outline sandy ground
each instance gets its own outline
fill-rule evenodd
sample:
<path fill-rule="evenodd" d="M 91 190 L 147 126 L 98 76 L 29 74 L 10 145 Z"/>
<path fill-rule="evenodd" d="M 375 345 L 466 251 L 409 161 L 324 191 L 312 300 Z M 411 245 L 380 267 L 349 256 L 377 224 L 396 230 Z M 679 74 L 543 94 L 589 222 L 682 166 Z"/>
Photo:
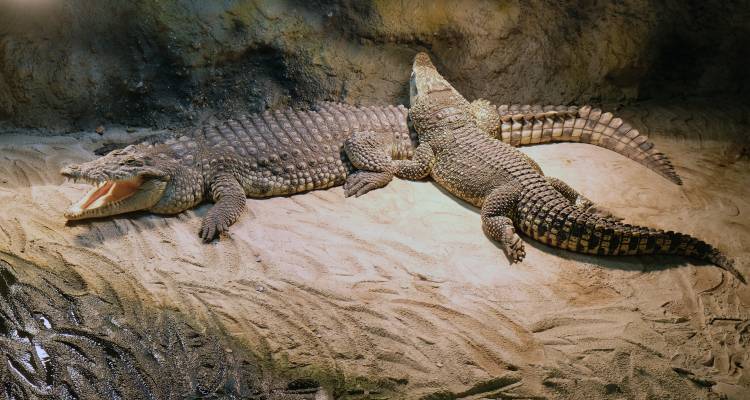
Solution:
<path fill-rule="evenodd" d="M 719 398 L 720 393 L 731 399 L 750 398 L 750 289 L 719 269 L 675 257 L 608 258 L 578 255 L 528 241 L 525 261 L 511 265 L 500 248 L 484 237 L 477 211 L 447 195 L 431 182 L 398 182 L 358 199 L 345 199 L 340 188 L 284 198 L 248 200 L 248 211 L 219 242 L 203 245 L 196 234 L 207 205 L 172 218 L 142 213 L 67 226 L 61 212 L 86 191 L 87 185 L 64 182 L 57 172 L 64 164 L 92 159 L 96 147 L 123 134 L 111 129 L 102 137 L 89 132 L 67 137 L 39 137 L 10 133 L 0 138 L 0 251 L 23 256 L 48 248 L 85 279 L 93 275 L 126 274 L 138 283 L 119 295 L 213 321 L 255 351 L 299 369 L 315 368 L 384 381 L 406 399 L 448 390 L 457 398 L 686 399 Z M 686 185 L 679 187 L 627 159 L 603 149 L 579 144 L 547 145 L 525 149 L 549 175 L 559 177 L 630 222 L 686 232 L 709 241 L 737 259 L 739 271 L 750 278 L 750 162 L 735 148 L 703 140 L 662 138 L 655 141 L 673 160 Z"/>

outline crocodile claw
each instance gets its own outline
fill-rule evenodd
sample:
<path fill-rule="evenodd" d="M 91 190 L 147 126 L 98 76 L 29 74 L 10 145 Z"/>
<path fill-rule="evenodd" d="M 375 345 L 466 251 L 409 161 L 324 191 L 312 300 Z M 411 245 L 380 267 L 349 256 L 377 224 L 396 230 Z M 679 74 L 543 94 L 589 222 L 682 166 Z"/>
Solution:
<path fill-rule="evenodd" d="M 344 187 L 345 197 L 353 196 L 358 197 L 370 191 L 386 186 L 393 178 L 393 173 L 389 172 L 358 171 L 348 175 Z"/>
<path fill-rule="evenodd" d="M 221 219 L 214 216 L 209 211 L 209 215 L 206 216 L 202 221 L 200 230 L 199 235 L 204 243 L 209 243 L 223 232 L 228 229 L 228 225 L 221 222 Z"/>
<path fill-rule="evenodd" d="M 517 234 L 513 233 L 509 240 L 503 243 L 505 251 L 508 256 L 512 262 L 518 262 L 522 261 L 526 257 L 525 248 L 524 244 L 522 240 Z"/>

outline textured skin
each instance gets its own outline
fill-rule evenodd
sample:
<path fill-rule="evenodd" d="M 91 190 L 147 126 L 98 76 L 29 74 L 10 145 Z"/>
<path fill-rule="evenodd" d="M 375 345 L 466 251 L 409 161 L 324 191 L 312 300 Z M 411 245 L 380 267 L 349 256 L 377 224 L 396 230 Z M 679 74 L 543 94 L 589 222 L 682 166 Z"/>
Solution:
<path fill-rule="evenodd" d="M 502 244 L 512 261 L 521 261 L 525 255 L 524 247 L 516 229 L 545 244 L 582 253 L 605 255 L 678 254 L 712 262 L 745 281 L 734 268 L 732 262 L 716 249 L 702 241 L 684 234 L 624 224 L 615 219 L 588 211 L 585 199 L 578 201 L 580 196 L 561 181 L 547 178 L 516 148 L 488 136 L 478 126 L 470 105 L 437 71 L 426 54 L 420 53 L 415 59 L 412 76 L 410 117 L 419 136 L 419 145 L 413 160 L 388 160 L 383 148 L 361 139 L 364 135 L 356 135 L 348 140 L 345 147 L 356 167 L 409 179 L 420 179 L 429 176 L 453 194 L 480 208 L 483 227 L 488 236 Z M 349 177 L 345 186 L 348 195 L 361 193 L 366 176 L 356 172 Z"/>
<path fill-rule="evenodd" d="M 141 144 L 114 151 L 101 158 L 85 164 L 69 166 L 62 170 L 63 175 L 96 183 L 108 180 L 123 180 L 138 176 L 146 176 L 144 185 L 163 186 L 162 192 L 153 203 L 128 204 L 127 201 L 107 209 L 65 214 L 70 220 L 106 216 L 139 209 L 166 214 L 180 213 L 206 200 L 216 202 L 202 221 L 200 236 L 208 242 L 235 222 L 245 208 L 245 197 L 265 197 L 292 194 L 317 189 L 323 189 L 342 184 L 352 168 L 342 151 L 344 139 L 356 131 L 365 130 L 378 133 L 387 144 L 390 156 L 397 159 L 411 156 L 415 145 L 407 124 L 407 110 L 402 106 L 374 107 L 354 107 L 342 104 L 324 103 L 316 110 L 301 110 L 285 109 L 246 116 L 202 128 L 191 135 L 153 145 Z M 167 183 L 163 185 L 151 184 L 154 180 Z"/>
<path fill-rule="evenodd" d="M 513 146 L 554 142 L 578 142 L 592 144 L 609 149 L 632 159 L 653 170 L 676 184 L 683 184 L 668 158 L 656 149 L 646 136 L 621 119 L 608 112 L 588 106 L 578 107 L 527 105 L 500 105 L 498 109 L 500 133 L 495 137 Z"/>
<path fill-rule="evenodd" d="M 611 150 L 636 161 L 653 170 L 676 184 L 683 184 L 668 158 L 654 147 L 653 143 L 648 141 L 648 137 L 611 113 L 587 106 L 577 107 L 573 106 L 535 105 L 502 105 L 495 107 L 485 100 L 480 99 L 470 103 L 469 110 L 477 122 L 477 126 L 499 140 L 516 147 L 524 145 L 557 142 L 578 142 L 596 145 Z"/>
<path fill-rule="evenodd" d="M 370 145 L 382 148 L 390 159 L 408 159 L 413 156 L 417 143 L 416 133 L 408 128 L 408 110 L 402 106 L 359 107 L 326 102 L 315 110 L 296 110 L 289 108 L 244 116 L 199 129 L 192 135 L 154 145 L 137 145 L 114 151 L 104 157 L 88 163 L 66 167 L 61 173 L 74 179 L 83 179 L 95 184 L 109 180 L 123 180 L 147 175 L 143 188 L 149 188 L 126 200 L 103 208 L 65 213 L 68 220 L 101 217 L 139 210 L 168 214 L 179 213 L 207 200 L 217 203 L 202 220 L 200 235 L 207 242 L 232 225 L 245 209 L 244 197 L 264 197 L 293 194 L 316 189 L 324 189 L 342 184 L 354 169 L 342 150 L 344 140 L 352 135 L 369 135 Z M 489 136 L 503 137 L 502 116 L 497 110 L 514 109 L 508 106 L 496 107 L 483 99 L 470 104 L 473 117 Z M 354 194 L 361 194 L 385 185 L 392 179 L 392 173 L 372 172 L 359 172 L 360 177 L 365 177 Z M 580 141 L 578 135 L 552 135 L 556 141 Z M 512 142 L 516 145 L 544 143 L 531 138 Z M 523 156 L 538 172 L 542 171 L 531 158 Z"/>

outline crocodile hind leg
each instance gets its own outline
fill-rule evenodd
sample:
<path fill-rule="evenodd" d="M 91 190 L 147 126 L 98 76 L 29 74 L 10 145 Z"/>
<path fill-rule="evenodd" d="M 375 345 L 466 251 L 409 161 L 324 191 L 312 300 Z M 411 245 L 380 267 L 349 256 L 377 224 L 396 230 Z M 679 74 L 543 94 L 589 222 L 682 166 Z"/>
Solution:
<path fill-rule="evenodd" d="M 556 190 L 560 193 L 575 207 L 584 212 L 595 214 L 603 218 L 608 218 L 614 220 L 621 220 L 623 219 L 613 215 L 612 212 L 605 208 L 596 204 L 592 201 L 578 192 L 563 181 L 553 177 L 545 177 L 548 183 Z"/>
<path fill-rule="evenodd" d="M 547 182 L 556 190 L 561 194 L 572 204 L 578 208 L 582 210 L 586 210 L 594 204 L 591 200 L 582 195 L 563 181 L 557 178 L 551 177 L 546 177 Z"/>
<path fill-rule="evenodd" d="M 212 240 L 219 234 L 227 230 L 239 217 L 246 208 L 246 198 L 245 193 L 242 187 L 235 177 L 227 173 L 223 173 L 215 176 L 211 182 L 211 194 L 215 204 L 203 218 L 200 231 L 200 236 L 206 243 Z"/>
<path fill-rule="evenodd" d="M 353 196 L 358 197 L 372 190 L 386 186 L 394 176 L 409 179 L 421 179 L 429 175 L 434 156 L 431 148 L 426 145 L 421 145 L 416 148 L 413 158 L 409 160 L 393 160 L 389 148 L 389 142 L 383 139 L 383 136 L 373 132 L 357 132 L 345 141 L 344 146 L 346 154 L 353 166 L 359 170 L 349 175 L 344 185 L 345 197 Z"/>
<path fill-rule="evenodd" d="M 531 167 L 541 175 L 544 175 L 544 173 L 541 168 L 538 164 L 537 162 L 527 155 L 522 153 L 526 160 L 531 166 Z"/>
<path fill-rule="evenodd" d="M 499 242 L 503 245 L 505 252 L 512 262 L 517 262 L 522 260 L 526 256 L 524 245 L 520 237 L 516 234 L 513 222 L 509 217 L 515 208 L 519 198 L 521 188 L 515 184 L 509 183 L 492 190 L 490 194 L 486 197 L 481 209 L 481 217 L 484 231 L 490 238 Z"/>

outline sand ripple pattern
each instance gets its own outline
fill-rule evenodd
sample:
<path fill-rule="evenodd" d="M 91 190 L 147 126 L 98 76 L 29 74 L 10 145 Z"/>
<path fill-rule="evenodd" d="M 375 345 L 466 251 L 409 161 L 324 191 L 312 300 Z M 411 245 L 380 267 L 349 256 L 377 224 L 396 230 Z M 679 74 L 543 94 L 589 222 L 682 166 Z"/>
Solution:
<path fill-rule="evenodd" d="M 54 249 L 55 257 L 76 274 L 101 274 L 101 285 L 122 276 L 138 284 L 111 288 L 123 302 L 140 301 L 158 309 L 173 310 L 218 327 L 229 339 L 295 371 L 322 371 L 340 377 L 339 387 L 356 388 L 339 394 L 352 399 L 393 393 L 410 398 L 441 393 L 449 398 L 596 398 L 604 394 L 622 398 L 715 398 L 719 393 L 738 399 L 747 388 L 750 291 L 713 267 L 667 257 L 604 258 L 573 254 L 529 242 L 527 259 L 511 266 L 501 251 L 482 234 L 478 212 L 442 193 L 434 184 L 398 181 L 361 199 L 345 199 L 340 188 L 290 197 L 248 201 L 249 210 L 220 242 L 202 246 L 196 234 L 207 206 L 172 217 L 139 214 L 66 226 L 60 212 L 85 191 L 85 185 L 62 182 L 55 172 L 65 163 L 94 158 L 93 150 L 117 136 L 109 132 L 103 137 L 81 133 L 77 138 L 0 136 L 0 251 L 20 255 L 37 248 Z M 739 269 L 749 276 L 750 192 L 746 184 L 749 161 L 726 144 L 665 136 L 672 125 L 693 129 L 697 111 L 686 121 L 678 118 L 683 112 L 655 106 L 623 113 L 670 155 L 686 183 L 682 188 L 668 183 L 643 167 L 603 149 L 575 143 L 527 149 L 549 175 L 559 177 L 630 222 L 680 230 L 711 242 L 738 259 Z M 703 110 L 704 129 L 728 129 Z M 114 266 L 98 273 L 90 267 L 99 263 Z"/>

